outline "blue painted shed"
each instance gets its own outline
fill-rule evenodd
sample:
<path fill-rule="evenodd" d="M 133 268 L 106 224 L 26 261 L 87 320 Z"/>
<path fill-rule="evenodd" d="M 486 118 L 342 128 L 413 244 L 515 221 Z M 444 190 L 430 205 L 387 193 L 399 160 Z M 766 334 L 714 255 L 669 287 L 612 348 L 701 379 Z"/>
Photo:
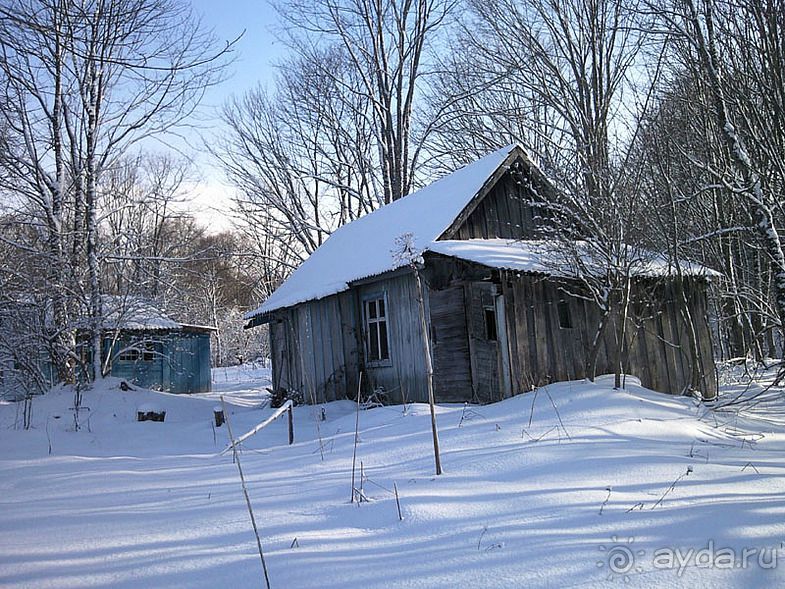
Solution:
<path fill-rule="evenodd" d="M 207 392 L 211 390 L 211 335 L 215 328 L 177 322 L 158 310 L 151 302 L 137 299 L 130 302 L 125 298 L 120 305 L 115 297 L 106 297 L 105 302 L 105 323 L 102 355 L 107 374 L 126 380 L 141 387 L 175 393 L 190 393 Z"/>

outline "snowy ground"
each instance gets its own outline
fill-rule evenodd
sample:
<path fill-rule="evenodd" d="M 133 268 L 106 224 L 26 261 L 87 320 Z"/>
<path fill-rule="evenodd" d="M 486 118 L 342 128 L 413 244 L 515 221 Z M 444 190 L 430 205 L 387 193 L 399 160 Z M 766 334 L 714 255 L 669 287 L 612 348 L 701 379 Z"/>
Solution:
<path fill-rule="evenodd" d="M 438 414 L 444 475 L 435 478 L 427 406 L 376 408 L 361 412 L 357 462 L 364 470 L 363 489 L 370 502 L 349 503 L 355 414 L 352 402 L 326 404 L 326 421 L 316 421 L 321 408 L 302 407 L 295 410 L 295 444 L 288 447 L 285 417 L 246 441 L 241 456 L 264 547 L 273 588 L 500 587 L 602 587 L 613 581 L 631 587 L 785 587 L 785 403 L 780 389 L 746 412 L 710 412 L 691 400 L 652 393 L 632 384 L 627 391 L 614 391 L 603 378 L 597 383 L 561 383 L 487 407 L 441 406 Z M 264 399 L 266 370 L 218 370 L 215 394 L 188 397 L 141 391 L 120 392 L 115 381 L 85 395 L 90 417 L 79 433 L 72 430 L 71 393 L 58 390 L 34 401 L 33 430 L 16 430 L 17 405 L 0 405 L 0 587 L 260 587 L 261 565 L 232 456 L 218 454 L 227 444 L 226 429 L 211 427 L 218 391 L 231 403 L 231 423 L 238 436 L 272 414 Z M 165 423 L 134 422 L 137 407 L 147 403 L 167 410 Z M 404 517 L 400 522 L 391 488 L 396 482 Z"/>

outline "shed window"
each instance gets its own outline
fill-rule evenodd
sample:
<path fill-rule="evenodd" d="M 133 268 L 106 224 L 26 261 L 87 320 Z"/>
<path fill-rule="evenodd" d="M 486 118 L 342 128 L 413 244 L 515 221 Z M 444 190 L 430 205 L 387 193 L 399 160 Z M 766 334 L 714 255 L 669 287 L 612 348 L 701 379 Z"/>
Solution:
<path fill-rule="evenodd" d="M 151 342 L 145 342 L 143 348 L 142 354 L 144 362 L 150 362 L 154 361 L 156 353 L 155 344 Z"/>
<path fill-rule="evenodd" d="M 137 361 L 152 362 L 155 358 L 155 344 L 152 342 L 141 342 L 143 343 L 136 344 L 121 351 L 118 357 L 119 361 L 132 362 L 139 362 Z"/>
<path fill-rule="evenodd" d="M 385 361 L 390 359 L 389 352 L 389 338 L 387 322 L 387 308 L 386 301 L 384 296 L 379 296 L 364 301 L 364 310 L 366 326 L 366 334 L 368 361 L 373 362 Z"/>
<path fill-rule="evenodd" d="M 557 305 L 558 314 L 559 320 L 559 324 L 560 328 L 565 329 L 569 329 L 573 328 L 573 324 L 570 310 L 569 303 L 564 300 L 560 300 Z"/>
<path fill-rule="evenodd" d="M 135 362 L 139 360 L 140 356 L 139 350 L 135 347 L 122 350 L 118 356 L 118 360 L 128 362 Z"/>

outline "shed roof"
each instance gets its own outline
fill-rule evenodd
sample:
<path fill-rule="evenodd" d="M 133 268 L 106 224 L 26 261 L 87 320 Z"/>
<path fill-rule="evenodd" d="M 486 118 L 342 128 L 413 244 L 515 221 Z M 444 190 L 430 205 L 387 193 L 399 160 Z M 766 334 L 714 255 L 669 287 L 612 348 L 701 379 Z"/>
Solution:
<path fill-rule="evenodd" d="M 173 320 L 159 309 L 151 300 L 140 297 L 125 297 L 107 295 L 103 296 L 103 329 L 122 329 L 132 331 L 170 331 L 174 330 L 195 331 L 216 331 L 214 327 L 194 325 L 182 323 Z"/>
<path fill-rule="evenodd" d="M 581 257 L 583 271 L 604 273 L 607 265 L 596 259 L 597 253 L 588 241 L 571 242 L 572 251 L 568 252 L 557 242 L 544 240 L 523 241 L 504 239 L 471 239 L 469 240 L 448 240 L 436 241 L 428 245 L 427 251 L 480 264 L 488 267 L 530 273 L 535 273 L 564 278 L 576 278 L 579 274 L 574 261 L 576 253 Z M 673 263 L 663 255 L 640 248 L 630 247 L 627 257 L 627 262 L 631 275 L 641 277 L 656 277 L 672 275 L 676 272 Z M 682 274 L 693 276 L 714 277 L 719 276 L 718 272 L 691 261 L 680 261 Z"/>
<path fill-rule="evenodd" d="M 406 265 L 406 261 L 396 260 L 392 252 L 396 238 L 408 233 L 412 234 L 415 248 L 422 252 L 445 232 L 503 164 L 512 156 L 525 154 L 520 146 L 511 144 L 476 161 L 407 196 L 385 206 L 338 229 L 308 258 L 289 277 L 260 307 L 246 315 L 246 319 L 315 299 L 319 299 L 348 289 L 351 282 L 384 273 Z"/>
<path fill-rule="evenodd" d="M 519 242 L 501 239 L 471 240 L 439 240 L 441 236 L 450 237 L 449 229 L 471 210 L 504 170 L 520 157 L 548 184 L 553 184 L 533 164 L 523 148 L 516 144 L 511 144 L 459 169 L 427 186 L 350 223 L 339 228 L 294 271 L 290 276 L 261 306 L 245 315 L 248 320 L 311 300 L 320 299 L 349 289 L 351 283 L 404 267 L 408 261 L 399 259 L 393 252 L 396 239 L 406 234 L 411 234 L 416 255 L 428 251 L 459 258 L 493 267 L 567 277 L 576 275 L 565 267 L 559 268 L 553 255 L 554 243 L 541 241 Z M 673 270 L 665 256 L 636 250 L 639 259 L 633 269 L 638 276 L 659 276 L 669 274 Z M 691 262 L 683 262 L 683 273 L 711 277 L 718 273 Z M 585 247 L 587 257 L 592 248 Z"/>

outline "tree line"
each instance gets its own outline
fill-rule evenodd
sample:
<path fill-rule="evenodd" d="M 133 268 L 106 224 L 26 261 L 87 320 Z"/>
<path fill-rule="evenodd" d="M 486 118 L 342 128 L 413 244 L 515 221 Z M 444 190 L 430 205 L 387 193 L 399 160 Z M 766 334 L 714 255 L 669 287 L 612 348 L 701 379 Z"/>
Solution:
<path fill-rule="evenodd" d="M 723 359 L 781 357 L 785 316 L 785 257 L 782 238 L 785 194 L 785 0 L 319 0 L 281 0 L 275 6 L 281 21 L 279 36 L 289 49 L 272 86 L 253 88 L 227 102 L 221 110 L 221 131 L 204 146 L 236 190 L 233 230 L 217 235 L 206 231 L 176 204 L 186 195 L 187 163 L 150 149 L 151 140 L 187 123 L 207 88 L 224 80 L 233 46 L 218 41 L 182 0 L 7 0 L 0 4 L 0 260 L 0 301 L 21 310 L 15 320 L 30 323 L 30 308 L 38 311 L 31 346 L 46 350 L 64 380 L 100 346 L 103 295 L 145 295 L 188 321 L 234 326 L 223 333 L 223 363 L 243 354 L 242 311 L 267 295 L 338 227 L 407 194 L 437 176 L 511 142 L 519 142 L 557 187 L 549 215 L 559 220 L 549 238 L 562 243 L 566 252 L 577 237 L 593 236 L 587 246 L 606 269 L 601 278 L 583 268 L 587 292 L 610 317 L 625 314 L 632 266 L 649 250 L 664 252 L 678 272 L 682 260 L 694 260 L 720 272 L 710 287 L 718 353 Z"/>
<path fill-rule="evenodd" d="M 236 206 L 246 214 L 244 229 L 275 236 L 259 260 L 293 268 L 341 224 L 407 193 L 431 179 L 511 142 L 521 143 L 558 189 L 548 215 L 558 220 L 549 238 L 561 244 L 607 319 L 624 315 L 632 301 L 625 299 L 634 270 L 651 251 L 664 252 L 679 278 L 675 296 L 684 296 L 682 265 L 689 259 L 721 272 L 710 288 L 718 356 L 724 359 L 782 357 L 785 311 L 785 259 L 783 255 L 785 154 L 785 3 L 781 0 L 590 0 L 389 0 L 331 0 L 310 4 L 289 1 L 278 4 L 290 50 L 273 88 L 252 90 L 223 108 L 227 132 L 213 152 L 242 194 Z M 583 266 L 572 243 L 588 234 L 592 239 L 580 249 L 605 268 L 599 277 Z M 623 330 L 625 321 L 608 322 Z"/>

